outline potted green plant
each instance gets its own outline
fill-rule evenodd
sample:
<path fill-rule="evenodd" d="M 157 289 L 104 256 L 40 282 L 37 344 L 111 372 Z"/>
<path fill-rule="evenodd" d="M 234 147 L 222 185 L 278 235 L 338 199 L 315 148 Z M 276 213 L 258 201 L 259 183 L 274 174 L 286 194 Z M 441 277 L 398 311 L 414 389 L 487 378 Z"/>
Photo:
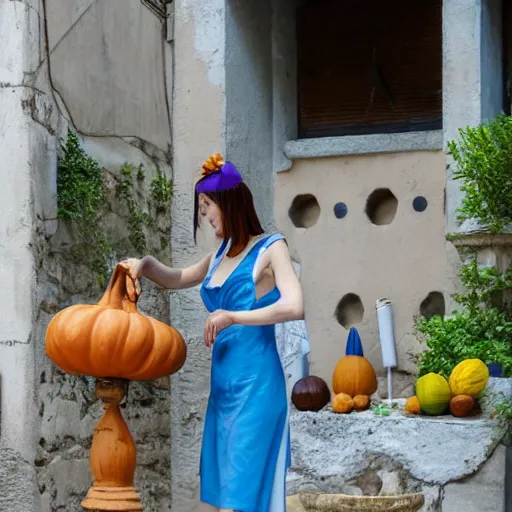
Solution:
<path fill-rule="evenodd" d="M 466 222 L 476 221 L 480 229 L 494 234 L 499 233 L 509 232 L 512 221 L 512 116 L 499 115 L 496 119 L 484 124 L 459 130 L 459 139 L 448 142 L 448 150 L 455 164 L 452 177 L 461 182 L 461 190 L 464 195 L 460 207 L 457 212 L 459 221 Z"/>
<path fill-rule="evenodd" d="M 431 372 L 436 372 L 448 377 L 455 365 L 465 359 L 478 358 L 486 363 L 491 373 L 482 406 L 495 403 L 498 398 L 505 404 L 512 399 L 512 269 L 500 270 L 496 268 L 480 268 L 474 254 L 472 260 L 461 268 L 460 277 L 466 291 L 453 297 L 458 304 L 457 310 L 444 318 L 437 317 L 420 319 L 417 324 L 418 333 L 425 339 L 428 349 L 418 356 L 419 376 Z M 457 211 L 459 220 L 462 224 L 458 232 L 447 236 L 459 246 L 466 247 L 465 239 L 477 233 L 482 237 L 482 245 L 491 247 L 498 234 L 506 254 L 508 248 L 512 249 L 512 142 L 512 116 L 499 115 L 496 119 L 484 124 L 459 130 L 459 138 L 447 144 L 455 165 L 452 177 L 460 181 L 463 199 Z M 504 260 L 511 259 L 508 253 Z"/>
<path fill-rule="evenodd" d="M 448 378 L 454 367 L 463 360 L 475 358 L 480 359 L 489 366 L 499 365 L 501 377 L 512 378 L 512 305 L 506 296 L 512 289 L 512 269 L 502 272 L 495 268 L 482 268 L 478 266 L 476 259 L 472 260 L 461 268 L 460 277 L 467 293 L 455 294 L 453 297 L 460 307 L 444 318 L 436 316 L 429 319 L 421 318 L 417 324 L 418 333 L 424 338 L 428 349 L 420 354 L 417 359 L 420 377 L 432 371 Z"/>

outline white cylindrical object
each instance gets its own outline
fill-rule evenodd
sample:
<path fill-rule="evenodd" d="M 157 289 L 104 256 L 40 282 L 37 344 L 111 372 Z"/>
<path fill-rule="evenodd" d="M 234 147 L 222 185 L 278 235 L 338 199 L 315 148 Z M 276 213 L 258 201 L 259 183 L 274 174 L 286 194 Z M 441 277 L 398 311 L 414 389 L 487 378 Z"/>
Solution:
<path fill-rule="evenodd" d="M 397 366 L 396 350 L 394 336 L 393 321 L 392 304 L 389 299 L 384 298 L 376 301 L 377 317 L 380 338 L 383 366 L 386 368 L 393 368 Z"/>
<path fill-rule="evenodd" d="M 388 393 L 388 400 L 390 407 L 392 404 L 392 371 L 390 367 L 388 367 L 387 370 Z"/>

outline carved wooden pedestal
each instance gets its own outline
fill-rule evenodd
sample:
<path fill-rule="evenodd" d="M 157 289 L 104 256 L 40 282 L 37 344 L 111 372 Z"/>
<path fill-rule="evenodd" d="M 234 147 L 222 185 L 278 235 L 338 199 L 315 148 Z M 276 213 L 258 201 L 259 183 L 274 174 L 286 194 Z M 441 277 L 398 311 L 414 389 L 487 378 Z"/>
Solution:
<path fill-rule="evenodd" d="M 121 413 L 119 406 L 128 389 L 128 381 L 121 379 L 98 379 L 96 383 L 96 394 L 103 402 L 105 413 L 95 429 L 90 454 L 90 461 L 94 482 L 82 504 L 85 509 L 100 512 L 109 511 L 138 512 L 143 510 L 139 496 L 134 487 L 134 476 L 136 465 L 136 448 L 131 435 Z"/>

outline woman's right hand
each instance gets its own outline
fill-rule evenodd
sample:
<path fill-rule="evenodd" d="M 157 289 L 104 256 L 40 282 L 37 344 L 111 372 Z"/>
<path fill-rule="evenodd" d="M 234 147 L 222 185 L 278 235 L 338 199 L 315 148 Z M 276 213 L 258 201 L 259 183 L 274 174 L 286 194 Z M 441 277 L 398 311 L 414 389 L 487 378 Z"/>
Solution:
<path fill-rule="evenodd" d="M 130 277 L 138 282 L 143 277 L 147 278 L 165 289 L 178 289 L 189 288 L 197 285 L 201 283 L 206 275 L 210 264 L 211 254 L 209 254 L 199 262 L 194 265 L 181 269 L 175 269 L 167 266 L 157 260 L 153 256 L 147 255 L 141 260 L 132 258 L 119 262 L 128 270 Z"/>
<path fill-rule="evenodd" d="M 143 260 L 134 258 L 130 258 L 120 262 L 129 272 L 130 276 L 136 281 L 140 280 L 142 274 Z"/>

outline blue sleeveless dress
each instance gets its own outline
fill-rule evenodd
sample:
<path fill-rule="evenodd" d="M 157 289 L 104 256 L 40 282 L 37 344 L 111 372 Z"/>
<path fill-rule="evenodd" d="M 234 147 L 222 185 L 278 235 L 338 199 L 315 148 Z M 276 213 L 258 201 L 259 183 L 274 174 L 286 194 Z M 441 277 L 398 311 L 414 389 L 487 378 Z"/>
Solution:
<path fill-rule="evenodd" d="M 285 488 L 286 470 L 290 464 L 290 448 L 288 418 L 288 405 L 284 373 L 276 346 L 274 326 L 253 326 L 233 325 L 223 330 L 217 335 L 212 354 L 211 389 L 205 420 L 201 458 L 201 501 L 215 507 L 244 512 L 285 512 Z M 238 265 L 221 286 L 210 287 L 209 283 L 212 275 L 229 249 L 229 242 L 223 242 L 215 255 L 201 290 L 203 301 L 210 312 L 220 309 L 232 311 L 252 310 L 271 305 L 281 297 L 277 287 L 257 300 L 253 273 L 259 256 L 274 242 L 285 237 L 277 234 L 263 236 L 255 241 Z"/>

